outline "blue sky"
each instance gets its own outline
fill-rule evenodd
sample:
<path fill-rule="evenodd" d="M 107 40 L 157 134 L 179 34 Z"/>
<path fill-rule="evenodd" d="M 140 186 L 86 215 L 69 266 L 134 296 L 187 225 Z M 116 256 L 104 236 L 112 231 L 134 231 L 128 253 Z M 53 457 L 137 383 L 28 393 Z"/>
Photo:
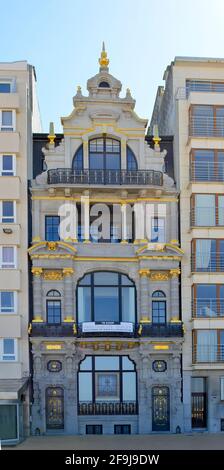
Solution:
<path fill-rule="evenodd" d="M 87 79 L 97 73 L 99 56 L 103 39 L 104 40 L 110 61 L 110 72 L 123 82 L 123 94 L 128 86 L 136 102 L 136 110 L 141 117 L 150 118 L 157 88 L 162 83 L 162 78 L 165 67 L 176 55 L 224 57 L 224 4 L 223 0 L 65 0 L 12 0 L 8 3 L 4 0 L 0 0 L 0 62 L 27 59 L 36 68 L 39 100 L 44 131 L 48 131 L 49 121 L 54 121 L 56 130 L 61 131 L 60 116 L 67 115 L 72 111 L 72 98 L 76 91 L 77 85 L 81 85 L 84 93 Z"/>

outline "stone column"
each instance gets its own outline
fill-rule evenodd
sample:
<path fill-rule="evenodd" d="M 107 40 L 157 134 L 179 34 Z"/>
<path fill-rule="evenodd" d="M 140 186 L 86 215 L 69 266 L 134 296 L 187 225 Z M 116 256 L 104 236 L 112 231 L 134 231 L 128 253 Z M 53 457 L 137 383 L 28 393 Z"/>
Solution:
<path fill-rule="evenodd" d="M 141 269 L 139 270 L 140 280 L 140 320 L 146 321 L 150 321 L 149 318 L 149 294 L 148 296 L 149 288 L 149 283 L 148 278 L 150 271 L 146 269 Z"/>
<path fill-rule="evenodd" d="M 127 169 L 127 163 L 126 165 L 127 158 L 127 154 L 126 147 L 127 143 L 126 138 L 122 137 L 121 142 L 121 169 L 123 170 Z"/>
<path fill-rule="evenodd" d="M 42 238 L 41 235 L 40 214 L 40 201 L 38 200 L 33 200 L 32 203 L 33 208 L 32 213 L 32 240 L 33 242 L 37 242 L 41 240 L 43 238 L 44 240 L 45 238 L 45 233 Z"/>
<path fill-rule="evenodd" d="M 88 140 L 84 139 L 83 140 L 83 167 L 84 169 L 88 169 L 89 167 L 88 149 Z"/>
<path fill-rule="evenodd" d="M 121 206 L 122 225 L 122 230 L 121 243 L 124 244 L 128 243 L 127 236 L 128 236 L 127 218 L 127 205 L 126 203 L 122 203 Z"/>
<path fill-rule="evenodd" d="M 170 285 L 170 315 L 172 319 L 180 320 L 179 319 L 180 314 L 179 309 L 179 278 L 180 270 L 177 268 L 178 269 L 174 269 L 170 270 L 170 278 L 171 276 Z"/>
<path fill-rule="evenodd" d="M 43 270 L 42 268 L 38 267 L 33 267 L 31 271 L 33 275 L 33 302 L 34 320 L 37 321 L 43 321 L 42 302 L 42 281 L 41 277 Z"/>
<path fill-rule="evenodd" d="M 74 268 L 65 268 L 63 269 L 64 281 L 64 310 L 63 321 L 71 322 L 74 321 L 74 317 L 73 298 L 73 289 L 72 276 L 74 272 Z"/>

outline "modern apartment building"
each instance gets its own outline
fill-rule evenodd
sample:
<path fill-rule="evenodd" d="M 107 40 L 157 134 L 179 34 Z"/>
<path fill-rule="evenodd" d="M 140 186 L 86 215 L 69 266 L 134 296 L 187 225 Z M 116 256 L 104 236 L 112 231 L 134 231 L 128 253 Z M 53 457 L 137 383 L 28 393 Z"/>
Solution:
<path fill-rule="evenodd" d="M 176 185 L 180 195 L 180 239 L 184 253 L 181 276 L 182 316 L 186 329 L 183 350 L 183 394 L 185 431 L 206 429 L 211 432 L 224 431 L 224 237 L 223 233 L 224 219 L 224 72 L 224 59 L 177 57 L 167 68 L 164 75 L 165 87 L 159 87 L 152 116 L 151 125 L 158 124 L 160 133 L 174 134 L 174 168 Z"/>
<path fill-rule="evenodd" d="M 32 182 L 32 242 L 28 252 L 32 263 L 33 287 L 33 318 L 29 329 L 33 362 L 32 432 L 37 435 L 49 433 L 72 434 L 85 434 L 144 433 L 165 431 L 176 432 L 183 430 L 182 375 L 182 347 L 184 331 L 180 315 L 179 292 L 180 265 L 183 253 L 178 240 L 178 191 L 173 180 L 173 163 L 172 138 L 167 137 L 161 144 L 155 128 L 153 138 L 145 138 L 147 120 L 138 117 L 134 110 L 135 102 L 129 89 L 121 98 L 121 82 L 109 73 L 107 54 L 103 48 L 99 62 L 99 72 L 87 81 L 88 96 L 84 95 L 79 86 L 73 100 L 73 108 L 69 115 L 61 118 L 64 135 L 56 137 L 51 124 L 49 135 L 34 136 L 35 176 Z M 63 235 L 59 228 L 75 206 L 73 219 L 67 219 L 68 236 Z M 143 229 L 144 224 L 148 225 L 148 239 Z M 40 148 L 42 140 L 44 161 L 40 164 L 42 157 Z M 168 153 L 163 149 L 167 142 Z"/>
<path fill-rule="evenodd" d="M 28 180 L 32 174 L 32 131 L 41 132 L 41 127 L 35 87 L 36 83 L 35 69 L 24 61 L 8 63 L 0 63 L 0 438 L 2 442 L 15 443 L 29 432 L 29 385 L 30 375 L 28 330 L 29 320 L 29 294 L 27 249 L 28 245 Z"/>

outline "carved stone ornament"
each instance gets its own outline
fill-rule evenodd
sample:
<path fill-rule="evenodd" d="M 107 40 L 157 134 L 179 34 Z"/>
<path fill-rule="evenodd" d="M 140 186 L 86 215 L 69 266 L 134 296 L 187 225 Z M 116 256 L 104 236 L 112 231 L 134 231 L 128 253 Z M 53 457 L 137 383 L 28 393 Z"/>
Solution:
<path fill-rule="evenodd" d="M 150 279 L 153 281 L 165 281 L 169 280 L 169 272 L 163 271 L 152 271 L 150 274 Z"/>
<path fill-rule="evenodd" d="M 56 281 L 61 280 L 63 279 L 63 275 L 62 271 L 56 270 L 46 270 L 45 272 L 44 270 L 43 276 L 44 280 L 52 281 Z"/>

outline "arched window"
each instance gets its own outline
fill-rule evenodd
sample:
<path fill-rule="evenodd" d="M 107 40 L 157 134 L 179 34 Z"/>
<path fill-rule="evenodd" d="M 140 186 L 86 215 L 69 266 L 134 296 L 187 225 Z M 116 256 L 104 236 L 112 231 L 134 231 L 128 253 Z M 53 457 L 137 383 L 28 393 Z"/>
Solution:
<path fill-rule="evenodd" d="M 56 290 L 50 290 L 47 294 L 46 306 L 47 318 L 47 323 L 50 324 L 60 324 L 61 322 L 61 300 L 58 300 L 61 296 L 60 292 Z"/>
<path fill-rule="evenodd" d="M 79 414 L 94 414 L 94 404 L 98 403 L 98 411 L 103 404 L 104 413 L 108 408 L 108 414 L 117 414 L 118 412 L 120 403 L 126 403 L 127 414 L 136 414 L 137 388 L 137 376 L 135 363 L 127 356 L 94 355 L 96 356 L 87 356 L 80 362 L 78 375 L 79 397 Z"/>
<path fill-rule="evenodd" d="M 121 161 L 120 163 L 121 158 L 120 141 L 110 138 L 104 137 L 100 137 L 102 138 L 93 139 L 89 141 L 89 169 L 94 169 L 94 170 L 98 169 L 105 170 L 120 170 L 121 166 Z"/>
<path fill-rule="evenodd" d="M 153 292 L 152 297 L 153 299 L 157 297 L 157 300 L 152 300 L 152 322 L 155 324 L 165 324 L 166 322 L 166 300 L 163 299 L 166 297 L 163 291 L 158 290 Z"/>
<path fill-rule="evenodd" d="M 104 81 L 103 81 L 99 83 L 98 87 L 103 88 L 110 88 L 110 86 L 108 82 Z"/>
<path fill-rule="evenodd" d="M 88 322 L 135 322 L 136 312 L 136 292 L 134 282 L 126 275 L 115 272 L 110 272 L 100 271 L 87 274 L 79 281 L 77 286 L 78 292 L 77 298 L 78 300 L 77 310 L 79 323 Z"/>
<path fill-rule="evenodd" d="M 81 145 L 77 150 L 74 156 L 72 164 L 72 168 L 75 170 L 82 170 L 83 168 L 83 145 Z"/>
<path fill-rule="evenodd" d="M 133 151 L 127 145 L 127 170 L 133 171 L 138 169 L 138 166 L 136 158 Z"/>

